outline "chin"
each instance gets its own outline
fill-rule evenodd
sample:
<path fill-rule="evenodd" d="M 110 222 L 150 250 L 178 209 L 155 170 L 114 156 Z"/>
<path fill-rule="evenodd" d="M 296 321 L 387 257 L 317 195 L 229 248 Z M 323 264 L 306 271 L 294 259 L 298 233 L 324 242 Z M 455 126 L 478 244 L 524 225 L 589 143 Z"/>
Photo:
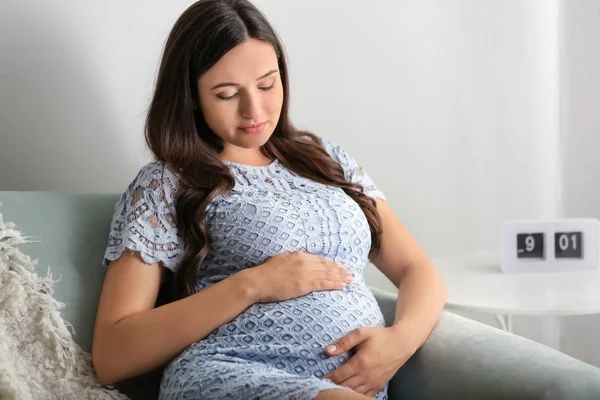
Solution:
<path fill-rule="evenodd" d="M 248 149 L 257 148 L 261 147 L 268 142 L 273 133 L 274 132 L 264 132 L 259 134 L 255 134 L 237 133 L 235 143 L 236 146 Z"/>

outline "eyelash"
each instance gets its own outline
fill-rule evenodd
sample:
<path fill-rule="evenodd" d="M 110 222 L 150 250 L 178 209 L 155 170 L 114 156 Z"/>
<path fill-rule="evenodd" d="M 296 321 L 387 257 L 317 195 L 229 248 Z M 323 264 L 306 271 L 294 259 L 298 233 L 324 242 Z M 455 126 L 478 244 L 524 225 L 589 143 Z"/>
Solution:
<path fill-rule="evenodd" d="M 234 95 L 227 97 L 218 96 L 219 99 L 225 101 L 231 100 L 237 97 L 238 93 L 235 93 Z M 260 87 L 259 89 L 263 91 L 267 91 L 271 89 L 275 86 L 275 83 L 273 83 L 273 84 L 267 87 Z"/>

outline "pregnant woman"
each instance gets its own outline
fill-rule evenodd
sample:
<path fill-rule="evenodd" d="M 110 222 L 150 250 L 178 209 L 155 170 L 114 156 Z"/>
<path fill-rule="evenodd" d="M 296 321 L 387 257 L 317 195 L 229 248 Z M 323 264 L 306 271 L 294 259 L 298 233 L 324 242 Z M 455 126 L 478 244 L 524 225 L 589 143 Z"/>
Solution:
<path fill-rule="evenodd" d="M 425 341 L 438 320 L 445 300 L 445 288 L 433 265 L 393 212 L 370 177 L 349 154 L 332 141 L 296 129 L 288 118 L 289 79 L 282 45 L 265 17 L 246 0 L 201 0 L 187 9 L 176 22 L 166 43 L 146 124 L 146 141 L 155 159 L 141 168 L 116 205 L 104 261 L 108 267 L 97 315 L 93 351 L 94 364 L 100 380 L 107 385 L 166 365 L 160 388 L 160 399 L 340 399 L 387 398 L 387 382 Z M 364 267 L 371 261 L 400 289 L 395 323 L 387 328 L 376 300 L 363 279 Z M 172 300 L 165 305 L 155 305 L 161 287 L 172 288 Z M 327 97 L 327 86 L 313 96 Z"/>

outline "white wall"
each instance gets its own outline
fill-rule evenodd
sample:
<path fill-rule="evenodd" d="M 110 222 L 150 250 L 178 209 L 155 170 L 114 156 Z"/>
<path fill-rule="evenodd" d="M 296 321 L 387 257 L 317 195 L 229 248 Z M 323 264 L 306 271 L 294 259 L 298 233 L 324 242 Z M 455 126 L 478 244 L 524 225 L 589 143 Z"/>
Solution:
<path fill-rule="evenodd" d="M 318 1 L 256 0 L 282 36 L 290 61 L 293 121 L 300 127 L 334 139 L 354 154 L 388 195 L 390 203 L 432 257 L 469 250 L 497 248 L 500 222 L 504 219 L 560 216 L 562 205 L 561 159 L 575 159 L 578 150 L 560 153 L 560 128 L 569 123 L 560 121 L 563 83 L 558 73 L 568 71 L 559 61 L 561 12 L 570 1 L 548 0 L 440 0 L 363 2 L 358 0 Z M 142 125 L 162 45 L 173 22 L 192 1 L 146 2 L 139 0 L 109 0 L 104 2 L 5 0 L 0 21 L 0 190 L 62 190 L 96 192 L 121 192 L 149 157 L 143 146 Z M 522 318 L 515 321 L 515 332 L 556 347 L 560 345 L 580 355 L 585 351 L 564 335 L 559 344 L 555 320 Z M 371 269 L 368 280 L 383 287 L 387 284 Z M 577 174 L 581 166 L 572 162 L 564 174 Z M 566 209 L 583 213 L 567 195 Z M 572 86 L 584 85 L 574 70 Z M 581 139 L 589 139 L 592 129 L 580 130 Z M 477 319 L 493 324 L 491 317 L 476 315 Z M 575 127 L 579 110 L 570 112 Z M 577 34 L 584 41 L 588 31 Z M 599 93 L 590 90 L 588 98 Z"/>
<path fill-rule="evenodd" d="M 142 126 L 162 45 L 174 21 L 191 2 L 187 0 L 146 2 L 134 0 L 88 1 L 62 0 L 45 1 L 31 0 L 3 0 L 0 14 L 0 163 L 0 188 L 20 190 L 30 189 L 99 192 L 122 192 L 125 184 L 149 158 L 143 147 Z"/>
<path fill-rule="evenodd" d="M 571 217 L 586 216 L 600 218 L 600 146 L 600 0 L 561 0 L 561 125 L 561 136 L 564 164 L 563 173 L 564 215 Z M 600 316 L 564 318 L 561 325 L 560 349 L 578 358 L 600 366 L 600 336 Z"/>
<path fill-rule="evenodd" d="M 301 126 L 334 138 L 355 154 L 387 194 L 396 210 L 433 256 L 477 248 L 495 248 L 498 243 L 498 224 L 506 217 L 545 217 L 558 214 L 557 117 L 556 9 L 553 2 L 534 3 L 519 1 L 378 1 L 374 7 L 362 7 L 360 1 L 340 3 L 315 1 L 286 2 L 258 1 L 277 27 L 288 49 L 292 78 L 292 108 L 294 120 Z M 307 17 L 314 15 L 311 24 L 297 23 Z"/>

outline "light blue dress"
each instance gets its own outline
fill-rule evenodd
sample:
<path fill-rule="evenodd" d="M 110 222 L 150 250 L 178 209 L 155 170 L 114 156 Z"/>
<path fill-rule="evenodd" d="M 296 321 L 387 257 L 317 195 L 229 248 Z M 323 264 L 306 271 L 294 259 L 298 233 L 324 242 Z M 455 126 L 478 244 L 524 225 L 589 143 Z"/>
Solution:
<path fill-rule="evenodd" d="M 218 328 L 207 337 L 191 345 L 169 363 L 164 372 L 160 390 L 161 400 L 214 399 L 311 400 L 321 391 L 339 387 L 323 377 L 345 363 L 353 353 L 330 357 L 324 351 L 326 346 L 360 327 L 384 326 L 384 318 L 372 293 L 365 284 L 363 274 L 368 258 L 371 240 L 367 219 L 357 204 L 339 188 L 328 186 L 300 177 L 275 160 L 271 165 L 256 167 L 227 162 L 236 179 L 235 189 L 227 195 L 215 199 L 207 208 L 206 223 L 213 239 L 213 245 L 202 266 L 196 284 L 197 290 L 202 290 L 240 270 L 262 264 L 275 255 L 299 250 L 332 260 L 354 273 L 354 281 L 342 290 L 318 292 L 283 302 L 254 304 L 229 323 Z M 182 257 L 183 241 L 175 226 L 174 203 L 178 185 L 176 176 L 161 162 L 151 162 L 143 167 L 116 204 L 115 211 L 104 262 L 118 258 L 126 248 L 138 251 L 147 263 L 162 262 L 167 268 L 175 270 Z M 326 150 L 343 167 L 347 180 L 363 185 L 366 194 L 372 197 L 384 198 L 371 179 L 353 158 L 337 145 L 322 138 Z M 375 397 L 380 400 L 387 399 L 387 387 Z"/>

